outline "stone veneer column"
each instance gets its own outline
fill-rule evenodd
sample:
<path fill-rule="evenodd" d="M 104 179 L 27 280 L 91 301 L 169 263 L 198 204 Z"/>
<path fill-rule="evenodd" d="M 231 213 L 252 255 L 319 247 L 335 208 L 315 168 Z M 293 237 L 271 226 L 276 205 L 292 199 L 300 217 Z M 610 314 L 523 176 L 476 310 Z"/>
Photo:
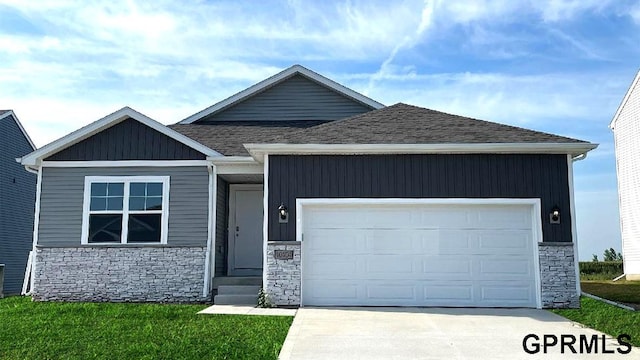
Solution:
<path fill-rule="evenodd" d="M 563 243 L 557 242 L 549 243 L 539 243 L 540 272 L 542 304 L 543 308 L 580 308 L 579 295 L 576 289 L 577 281 L 576 277 L 574 251 L 573 243 Z"/>
<path fill-rule="evenodd" d="M 301 243 L 296 241 L 269 241 L 267 244 L 267 271 L 266 282 L 264 286 L 269 299 L 274 305 L 293 306 L 299 306 L 301 298 Z M 275 250 L 293 251 L 293 258 L 284 260 L 275 258 Z"/>
<path fill-rule="evenodd" d="M 208 300 L 202 294 L 204 277 L 205 247 L 137 246 L 110 247 L 87 246 L 68 248 L 52 248 L 42 247 L 36 249 L 35 279 L 33 299 L 37 301 L 84 301 L 97 302 L 101 301 L 124 302 L 200 302 Z"/>

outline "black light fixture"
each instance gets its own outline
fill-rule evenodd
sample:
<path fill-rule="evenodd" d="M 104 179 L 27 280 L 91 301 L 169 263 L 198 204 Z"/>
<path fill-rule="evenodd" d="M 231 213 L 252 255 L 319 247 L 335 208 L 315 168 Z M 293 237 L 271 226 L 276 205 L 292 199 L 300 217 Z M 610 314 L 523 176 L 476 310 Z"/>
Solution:
<path fill-rule="evenodd" d="M 288 209 L 282 202 L 278 208 L 279 219 L 279 223 L 287 223 L 288 221 Z"/>
<path fill-rule="evenodd" d="M 556 204 L 552 209 L 550 214 L 549 215 L 551 224 L 560 224 L 560 210 L 558 206 Z"/>

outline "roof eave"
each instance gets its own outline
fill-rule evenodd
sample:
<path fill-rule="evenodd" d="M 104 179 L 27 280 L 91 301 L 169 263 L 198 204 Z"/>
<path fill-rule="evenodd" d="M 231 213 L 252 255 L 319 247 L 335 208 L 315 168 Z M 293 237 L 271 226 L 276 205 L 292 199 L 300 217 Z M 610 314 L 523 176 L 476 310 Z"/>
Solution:
<path fill-rule="evenodd" d="M 376 109 L 384 108 L 384 105 L 323 76 L 308 69 L 300 65 L 294 65 L 233 95 L 180 121 L 178 124 L 190 124 L 204 117 L 214 114 L 261 92 L 297 74 L 300 74 L 341 94 Z"/>
<path fill-rule="evenodd" d="M 640 71 L 639 69 L 634 79 L 618 107 L 609 125 L 609 129 L 613 130 L 622 110 L 631 96 L 632 93 L 636 87 L 640 82 Z"/>
<path fill-rule="evenodd" d="M 569 154 L 575 157 L 597 148 L 598 144 L 590 143 L 480 143 L 476 144 L 464 143 L 447 143 L 445 144 L 243 144 L 250 155 L 258 161 L 262 162 L 265 155 L 285 154 L 290 155 L 331 154 L 344 154 L 348 155 L 365 154 L 444 154 L 484 153 L 505 154 L 509 153 L 546 154 Z"/>

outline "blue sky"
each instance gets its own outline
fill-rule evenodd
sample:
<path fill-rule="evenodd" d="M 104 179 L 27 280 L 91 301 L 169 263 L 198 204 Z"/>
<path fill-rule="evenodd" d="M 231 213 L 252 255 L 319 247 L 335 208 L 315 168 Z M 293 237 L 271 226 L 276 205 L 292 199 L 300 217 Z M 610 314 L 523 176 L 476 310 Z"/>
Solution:
<path fill-rule="evenodd" d="M 44 0 L 40 1 L 0 0 L 0 108 L 13 108 L 38 147 L 127 105 L 165 124 L 178 121 L 297 62 L 388 105 L 403 102 L 449 112 L 578 138 L 601 144 L 587 159 L 574 164 L 579 256 L 585 260 L 609 247 L 621 248 L 618 214 L 613 141 L 608 125 L 640 65 L 640 2 L 623 0 L 560 0 L 378 1 L 266 1 L 262 2 L 208 1 L 187 2 L 165 1 L 141 2 Z"/>

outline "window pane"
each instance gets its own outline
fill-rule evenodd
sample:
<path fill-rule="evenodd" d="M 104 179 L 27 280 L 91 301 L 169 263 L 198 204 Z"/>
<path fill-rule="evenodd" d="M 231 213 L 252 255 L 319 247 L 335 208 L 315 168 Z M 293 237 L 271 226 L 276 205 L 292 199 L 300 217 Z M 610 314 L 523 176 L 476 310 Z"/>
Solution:
<path fill-rule="evenodd" d="M 124 192 L 123 191 L 124 187 L 124 183 L 109 183 L 108 186 L 108 191 L 107 195 L 110 196 L 123 196 Z"/>
<path fill-rule="evenodd" d="M 89 216 L 89 234 L 88 241 L 89 243 L 114 242 L 121 242 L 122 215 L 116 214 L 94 214 Z"/>
<path fill-rule="evenodd" d="M 107 200 L 107 210 L 122 210 L 123 208 L 123 197 L 108 197 Z"/>
<path fill-rule="evenodd" d="M 127 243 L 146 242 L 160 242 L 161 224 L 161 214 L 130 214 L 128 228 L 129 230 Z"/>
<path fill-rule="evenodd" d="M 138 197 L 130 197 L 129 204 L 129 209 L 132 210 L 145 210 L 145 199 L 146 198 L 137 196 Z"/>
<path fill-rule="evenodd" d="M 91 183 L 91 196 L 106 196 L 107 194 L 107 184 L 105 183 Z"/>
<path fill-rule="evenodd" d="M 147 196 L 162 196 L 163 184 L 161 183 L 148 183 L 147 186 Z"/>
<path fill-rule="evenodd" d="M 146 210 L 161 210 L 162 208 L 162 197 L 147 197 L 146 202 Z"/>
<path fill-rule="evenodd" d="M 90 206 L 90 210 L 93 211 L 106 210 L 106 198 L 104 197 L 91 197 Z"/>
<path fill-rule="evenodd" d="M 130 196 L 145 196 L 145 188 L 146 183 L 131 183 L 130 186 Z"/>

